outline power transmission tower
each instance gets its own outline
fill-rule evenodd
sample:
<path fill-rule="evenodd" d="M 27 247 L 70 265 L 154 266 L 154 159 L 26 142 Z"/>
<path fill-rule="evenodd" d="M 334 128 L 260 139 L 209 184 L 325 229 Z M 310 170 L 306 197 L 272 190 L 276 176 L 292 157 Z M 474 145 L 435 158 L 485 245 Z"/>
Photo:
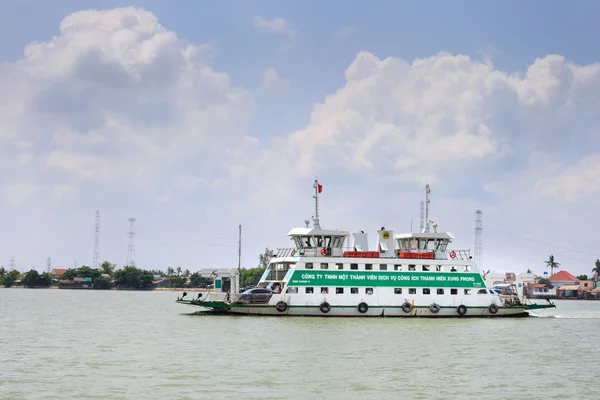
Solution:
<path fill-rule="evenodd" d="M 96 269 L 99 268 L 100 261 L 99 250 L 99 244 L 100 222 L 100 215 L 99 211 L 96 211 L 95 237 L 94 248 L 94 252 L 93 259 L 92 268 Z"/>
<path fill-rule="evenodd" d="M 135 266 L 134 255 L 134 238 L 137 234 L 135 231 L 135 225 L 136 219 L 134 218 L 129 218 L 128 221 L 129 219 L 130 228 L 128 232 L 129 240 L 128 251 L 127 262 L 126 266 Z"/>
<path fill-rule="evenodd" d="M 238 253 L 238 271 L 241 271 L 241 239 L 242 227 L 240 223 L 239 228 L 239 234 Z"/>
<path fill-rule="evenodd" d="M 15 259 L 16 258 L 12 257 L 9 260 L 9 271 L 11 271 L 15 269 Z"/>
<path fill-rule="evenodd" d="M 51 257 L 48 257 L 46 261 L 46 268 L 47 266 L 46 271 L 49 275 L 50 274 L 52 270 L 51 265 Z"/>
<path fill-rule="evenodd" d="M 423 231 L 425 227 L 424 218 L 425 220 L 424 213 L 424 203 L 425 202 L 421 201 L 420 206 L 420 228 L 419 232 L 423 232 Z M 412 232 L 412 229 L 411 230 Z"/>
<path fill-rule="evenodd" d="M 475 229 L 475 248 L 474 253 L 475 263 L 480 272 L 482 271 L 483 265 L 482 242 L 482 232 L 483 230 L 482 225 L 483 221 L 482 218 L 482 214 L 483 214 L 481 210 L 476 210 L 476 221 L 475 219 L 476 224 Z"/>

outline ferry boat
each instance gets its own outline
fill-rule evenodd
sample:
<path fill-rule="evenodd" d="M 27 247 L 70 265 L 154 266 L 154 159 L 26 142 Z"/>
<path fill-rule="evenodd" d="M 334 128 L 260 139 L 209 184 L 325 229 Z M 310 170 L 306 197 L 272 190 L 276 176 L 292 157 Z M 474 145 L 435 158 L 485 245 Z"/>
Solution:
<path fill-rule="evenodd" d="M 306 220 L 306 226 L 292 229 L 288 234 L 295 246 L 291 248 L 278 249 L 276 255 L 271 259 L 256 288 L 239 293 L 238 269 L 204 270 L 201 274 L 215 278 L 214 289 L 207 293 L 199 292 L 197 298 L 185 299 L 187 293 L 177 299 L 177 303 L 201 307 L 213 313 L 286 316 L 359 317 L 528 317 L 528 310 L 555 307 L 554 303 L 544 304 L 528 303 L 526 298 L 520 298 L 516 289 L 504 293 L 488 288 L 469 251 L 451 248 L 454 237 L 450 232 L 438 232 L 436 223 L 429 220 L 430 186 L 426 186 L 426 224 L 422 232 L 394 234 L 394 230 L 383 227 L 377 231 L 375 250 L 369 249 L 367 234 L 362 231 L 351 234 L 346 231 L 321 229 L 318 200 L 323 187 L 315 179 L 315 214 L 312 228 Z"/>

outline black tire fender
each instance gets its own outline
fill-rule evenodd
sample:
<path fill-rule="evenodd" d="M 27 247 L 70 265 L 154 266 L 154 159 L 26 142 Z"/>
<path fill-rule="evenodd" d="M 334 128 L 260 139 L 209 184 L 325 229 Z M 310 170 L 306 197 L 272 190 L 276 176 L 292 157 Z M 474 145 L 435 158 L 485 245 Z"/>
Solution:
<path fill-rule="evenodd" d="M 367 312 L 369 307 L 367 303 L 363 302 L 360 302 L 357 307 L 359 312 L 361 313 L 365 313 Z"/>
<path fill-rule="evenodd" d="M 288 307 L 287 303 L 283 301 L 279 301 L 276 305 L 275 308 L 276 306 L 277 311 L 281 312 L 285 312 L 288 308 Z"/>

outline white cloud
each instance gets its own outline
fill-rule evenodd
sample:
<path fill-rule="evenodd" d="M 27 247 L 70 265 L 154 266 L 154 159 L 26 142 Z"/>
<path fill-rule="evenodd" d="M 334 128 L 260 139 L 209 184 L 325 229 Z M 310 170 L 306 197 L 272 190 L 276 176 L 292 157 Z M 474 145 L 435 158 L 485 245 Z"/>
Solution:
<path fill-rule="evenodd" d="M 75 198 L 77 196 L 78 192 L 77 187 L 73 185 L 69 184 L 60 184 L 53 188 L 53 193 L 54 197 L 60 200 L 69 199 Z"/>
<path fill-rule="evenodd" d="M 104 11 L 80 11 L 67 16 L 60 25 L 60 33 L 48 42 L 33 42 L 26 47 L 24 58 L 15 63 L 1 65 L 0 88 L 8 88 L 0 93 L 0 137 L 7 137 L 6 155 L 14 153 L 11 149 L 29 150 L 18 157 L 18 162 L 26 164 L 38 158 L 36 179 L 45 180 L 59 171 L 81 182 L 119 182 L 135 177 L 138 183 L 154 184 L 162 179 L 169 180 L 169 168 L 178 165 L 182 168 L 200 162 L 211 164 L 213 173 L 227 174 L 227 162 L 219 158 L 246 136 L 244 130 L 253 108 L 252 94 L 248 90 L 232 87 L 228 75 L 214 71 L 206 62 L 205 46 L 188 44 L 161 25 L 151 12 L 129 7 Z"/>
<path fill-rule="evenodd" d="M 289 22 L 282 17 L 276 17 L 270 20 L 266 19 L 261 16 L 254 16 L 253 26 L 258 29 L 265 32 L 278 34 L 290 36 L 295 36 L 295 32 L 289 26 Z"/>
<path fill-rule="evenodd" d="M 270 67 L 263 72 L 261 84 L 261 89 L 264 91 L 272 91 L 280 93 L 285 93 L 289 88 L 290 84 L 289 80 L 284 79 L 280 77 L 276 69 L 272 67 Z"/>
<path fill-rule="evenodd" d="M 568 202 L 575 202 L 582 199 L 590 201 L 600 192 L 600 154 L 597 154 L 584 157 L 574 164 L 567 167 L 559 173 L 551 177 L 544 178 L 537 182 L 535 188 L 536 192 L 546 196 L 555 196 L 563 199 Z"/>
<path fill-rule="evenodd" d="M 341 39 L 352 36 L 353 35 L 357 32 L 356 28 L 352 26 L 347 26 L 338 30 L 335 34 L 335 38 L 337 39 Z"/>
<path fill-rule="evenodd" d="M 4 196 L 6 202 L 10 205 L 15 205 L 19 204 L 33 195 L 38 191 L 37 187 L 28 183 L 24 182 L 15 182 L 4 186 L 3 191 Z"/>

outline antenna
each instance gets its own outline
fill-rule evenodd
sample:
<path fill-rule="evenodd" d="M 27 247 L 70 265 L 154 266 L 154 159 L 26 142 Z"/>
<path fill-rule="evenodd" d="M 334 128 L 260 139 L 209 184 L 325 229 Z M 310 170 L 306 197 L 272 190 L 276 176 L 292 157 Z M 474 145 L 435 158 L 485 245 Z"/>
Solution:
<path fill-rule="evenodd" d="M 241 271 L 241 241 L 242 227 L 240 223 L 239 228 L 239 235 L 238 254 L 238 271 Z"/>
<path fill-rule="evenodd" d="M 15 259 L 16 258 L 12 257 L 9 260 L 9 271 L 11 271 L 15 269 Z"/>
<path fill-rule="evenodd" d="M 46 261 L 46 272 L 50 274 L 52 270 L 51 265 L 51 257 L 48 257 Z"/>
<path fill-rule="evenodd" d="M 424 203 L 422 200 L 420 203 L 420 232 L 423 232 L 425 227 L 424 224 L 425 219 L 424 214 Z M 411 231 L 412 233 L 412 228 Z"/>
<path fill-rule="evenodd" d="M 94 251 L 92 267 L 94 269 L 98 269 L 100 263 L 99 248 L 99 243 L 100 221 L 100 212 L 96 210 L 95 238 L 94 247 Z"/>
<path fill-rule="evenodd" d="M 425 226 L 422 232 L 423 233 L 427 233 L 430 231 L 430 227 L 429 212 L 429 206 L 430 200 L 429 196 L 431 191 L 430 189 L 430 185 L 428 183 L 426 186 L 426 191 L 425 212 Z"/>
<path fill-rule="evenodd" d="M 481 210 L 476 210 L 476 218 L 475 223 L 476 221 L 475 232 L 475 246 L 474 253 L 475 263 L 478 269 L 481 271 L 483 267 L 482 240 L 482 232 L 483 230 L 482 225 L 483 221 L 482 218 L 482 214 L 483 214 Z"/>
<path fill-rule="evenodd" d="M 134 218 L 129 218 L 128 221 L 129 221 L 129 225 L 130 227 L 128 232 L 127 233 L 129 237 L 128 252 L 127 261 L 126 265 L 129 266 L 135 266 L 134 255 L 134 238 L 137 234 L 135 231 L 135 225 L 136 219 Z"/>

